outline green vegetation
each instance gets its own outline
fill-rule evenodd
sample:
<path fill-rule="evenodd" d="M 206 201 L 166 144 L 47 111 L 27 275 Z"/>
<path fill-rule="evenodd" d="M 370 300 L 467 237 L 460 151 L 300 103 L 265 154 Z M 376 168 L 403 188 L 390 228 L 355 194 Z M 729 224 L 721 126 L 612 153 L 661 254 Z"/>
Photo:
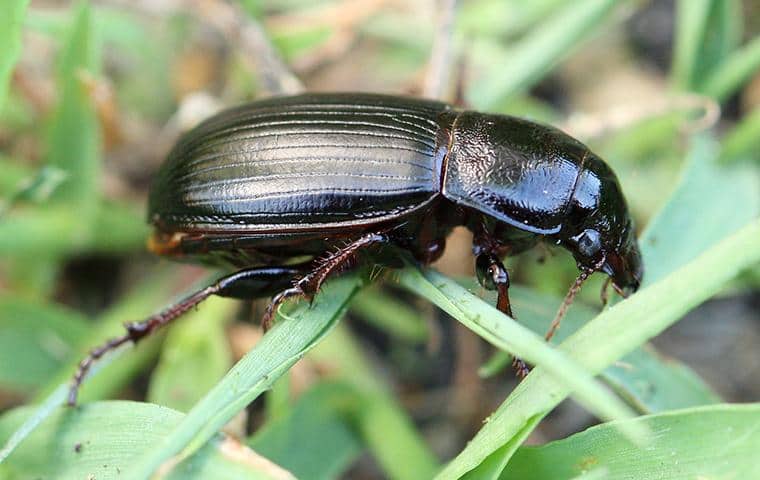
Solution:
<path fill-rule="evenodd" d="M 510 261 L 516 321 L 496 311 L 494 296 L 482 293 L 473 280 L 411 265 L 370 282 L 375 272 L 357 271 L 329 281 L 314 301 L 284 305 L 274 329 L 251 341 L 260 331 L 240 318 L 256 317 L 231 299 L 211 299 L 172 326 L 134 348 L 118 350 L 98 364 L 81 391 L 79 408 L 63 407 L 69 379 L 86 351 L 121 332 L 123 322 L 142 318 L 208 280 L 195 270 L 144 256 L 146 178 L 187 119 L 181 114 L 191 93 L 203 90 L 221 103 L 232 104 L 264 94 L 249 63 L 211 27 L 204 11 L 142 11 L 91 0 L 51 11 L 28 5 L 27 0 L 5 0 L 0 15 L 0 478 L 199 478 L 342 479 L 366 452 L 377 475 L 394 479 L 759 478 L 760 404 L 728 404 L 687 365 L 664 357 L 647 342 L 711 297 L 758 290 L 760 255 L 760 39 L 743 12 L 760 15 L 737 0 L 680 0 L 675 7 L 671 67 L 658 80 L 664 107 L 633 99 L 642 109 L 615 126 L 599 113 L 595 127 L 587 131 L 572 119 L 577 83 L 598 83 L 595 70 L 579 75 L 572 65 L 599 65 L 586 57 L 618 58 L 628 70 L 646 70 L 631 51 L 604 57 L 608 43 L 625 50 L 619 29 L 648 5 L 637 1 L 475 0 L 461 4 L 453 41 L 468 67 L 465 98 L 480 109 L 549 120 L 583 136 L 617 171 L 638 225 L 646 269 L 645 283 L 638 293 L 601 310 L 595 288 L 602 279 L 590 280 L 550 345 L 542 337 L 577 269 L 564 251 L 539 264 L 532 253 Z M 367 70 L 331 89 L 354 89 L 359 77 L 372 85 L 410 86 L 426 63 L 433 31 L 417 12 L 374 6 L 360 15 L 339 1 L 247 0 L 244 11 L 263 19 L 275 46 L 306 80 L 320 87 L 320 68 Z M 395 365 L 423 369 L 421 351 L 441 335 L 432 319 L 417 307 L 434 304 L 493 349 L 478 372 L 490 382 L 507 382 L 513 354 L 536 366 L 513 391 L 487 403 L 498 408 L 448 450 L 420 424 L 452 412 L 434 412 L 424 385 L 405 385 Z M 601 423 L 580 432 L 536 447 L 524 443 L 566 397 L 574 399 Z M 701 106 L 721 105 L 728 113 L 715 125 L 693 129 Z M 560 103 L 538 98 L 535 88 L 548 79 L 559 83 Z M 365 346 L 373 335 L 393 345 L 381 353 Z M 445 385 L 446 405 L 468 386 Z M 80 262 L 94 261 L 84 268 L 93 281 L 75 274 Z M 683 98 L 700 100 L 684 107 Z M 415 391 L 416 402 L 402 396 Z"/>

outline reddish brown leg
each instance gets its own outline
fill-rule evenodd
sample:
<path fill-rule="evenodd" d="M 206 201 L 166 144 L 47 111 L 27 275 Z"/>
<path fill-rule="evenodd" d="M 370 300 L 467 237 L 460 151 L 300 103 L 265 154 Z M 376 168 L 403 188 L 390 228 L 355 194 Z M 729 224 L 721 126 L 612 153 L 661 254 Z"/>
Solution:
<path fill-rule="evenodd" d="M 295 298 L 306 298 L 311 300 L 318 291 L 323 283 L 328 277 L 344 270 L 355 260 L 357 253 L 361 250 L 377 244 L 389 243 L 388 235 L 381 233 L 369 233 L 333 252 L 329 253 L 316 261 L 314 269 L 296 281 L 293 286 L 277 294 L 268 306 L 262 319 L 262 327 L 265 331 L 271 328 L 279 306 L 288 299 Z"/>
<path fill-rule="evenodd" d="M 604 281 L 600 292 L 600 299 L 602 304 L 602 308 L 606 306 L 609 300 L 608 289 L 611 282 L 611 277 L 607 277 Z"/>
<path fill-rule="evenodd" d="M 95 362 L 109 352 L 128 342 L 135 343 L 176 319 L 212 295 L 240 298 L 256 298 L 269 295 L 285 286 L 294 276 L 303 271 L 296 266 L 286 266 L 284 267 L 262 267 L 243 270 L 224 277 L 213 284 L 192 294 L 176 304 L 140 322 L 132 322 L 125 324 L 126 333 L 108 341 L 103 345 L 90 351 L 89 355 L 81 361 L 71 383 L 67 403 L 72 406 L 76 404 L 78 391 L 85 377 Z"/>
<path fill-rule="evenodd" d="M 497 291 L 497 309 L 514 319 L 508 292 L 510 286 L 508 273 L 502 263 L 496 255 L 491 253 L 481 253 L 476 260 L 476 270 L 479 281 L 484 288 Z M 513 359 L 512 364 L 516 374 L 520 379 L 524 378 L 530 371 L 526 363 L 521 359 L 515 356 Z"/>

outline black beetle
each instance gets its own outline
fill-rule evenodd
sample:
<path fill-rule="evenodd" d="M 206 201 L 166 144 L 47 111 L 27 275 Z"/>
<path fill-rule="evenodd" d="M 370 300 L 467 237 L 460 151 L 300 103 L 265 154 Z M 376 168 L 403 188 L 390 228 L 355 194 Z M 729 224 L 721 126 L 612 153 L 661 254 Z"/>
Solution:
<path fill-rule="evenodd" d="M 336 93 L 301 95 L 268 99 L 228 110 L 202 123 L 179 141 L 156 176 L 149 200 L 149 220 L 155 228 L 148 247 L 155 253 L 178 258 L 230 265 L 241 269 L 143 322 L 127 324 L 127 333 L 92 352 L 80 365 L 69 400 L 74 403 L 77 388 L 93 360 L 125 341 L 135 342 L 212 295 L 251 299 L 274 295 L 262 322 L 268 327 L 278 306 L 289 297 L 312 297 L 329 276 L 347 268 L 363 252 L 373 261 L 393 266 L 398 253 L 408 253 L 424 265 L 436 260 L 443 251 L 446 237 L 453 227 L 463 224 L 473 232 L 478 279 L 485 288 L 499 290 L 498 308 L 511 316 L 508 293 L 509 278 L 500 258 L 527 250 L 543 237 L 571 251 L 582 273 L 568 297 L 572 297 L 586 277 L 597 270 L 607 274 L 618 292 L 636 291 L 642 278 L 642 262 L 631 219 L 619 184 L 612 170 L 583 144 L 556 129 L 513 117 L 457 110 L 442 102 L 371 94 Z"/>

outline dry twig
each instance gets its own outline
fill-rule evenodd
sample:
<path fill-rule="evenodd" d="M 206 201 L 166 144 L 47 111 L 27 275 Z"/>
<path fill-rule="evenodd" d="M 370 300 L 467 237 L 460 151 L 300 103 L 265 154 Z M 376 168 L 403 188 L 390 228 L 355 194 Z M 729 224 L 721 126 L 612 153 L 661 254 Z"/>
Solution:
<path fill-rule="evenodd" d="M 430 98 L 441 98 L 444 89 L 451 72 L 453 50 L 452 46 L 453 40 L 453 33 L 457 4 L 457 0 L 438 0 L 437 4 L 438 8 L 438 21 L 426 75 L 424 80 L 423 91 L 423 96 Z"/>
<path fill-rule="evenodd" d="M 705 96 L 690 94 L 684 94 L 669 98 L 666 101 L 643 105 L 638 104 L 618 107 L 605 111 L 593 114 L 575 114 L 570 116 L 560 128 L 572 135 L 586 140 L 601 137 L 628 127 L 645 120 L 671 113 L 682 112 L 699 112 L 698 116 L 685 121 L 683 128 L 683 133 L 694 133 L 711 128 L 719 120 L 721 111 L 719 105 L 714 99 Z"/>
<path fill-rule="evenodd" d="M 218 0 L 195 0 L 191 3 L 196 7 L 194 11 L 207 23 L 217 28 L 227 39 L 230 44 L 237 45 L 244 53 L 245 59 L 252 62 L 261 79 L 263 87 L 268 93 L 275 95 L 283 95 L 300 93 L 305 90 L 300 80 L 292 73 L 276 51 L 260 24 L 234 5 Z"/>

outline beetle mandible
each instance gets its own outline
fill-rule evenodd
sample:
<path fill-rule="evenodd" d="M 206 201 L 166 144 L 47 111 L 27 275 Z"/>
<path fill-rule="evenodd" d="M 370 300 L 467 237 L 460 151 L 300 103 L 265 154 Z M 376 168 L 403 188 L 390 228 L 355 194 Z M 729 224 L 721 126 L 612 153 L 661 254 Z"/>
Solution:
<path fill-rule="evenodd" d="M 637 290 L 644 271 L 633 225 L 618 180 L 609 166 L 580 142 L 554 128 L 513 117 L 458 110 L 443 102 L 373 94 L 337 93 L 277 97 L 237 107 L 210 118 L 181 138 L 154 179 L 149 201 L 149 220 L 155 229 L 147 245 L 155 253 L 181 259 L 233 266 L 238 270 L 144 321 L 127 324 L 127 333 L 95 350 L 79 366 L 68 402 L 75 403 L 77 389 L 93 361 L 120 344 L 137 341 L 212 295 L 249 299 L 274 295 L 261 322 L 268 328 L 280 304 L 288 298 L 312 298 L 327 278 L 347 268 L 361 256 L 393 267 L 399 264 L 393 260 L 406 253 L 425 266 L 441 256 L 448 233 L 457 225 L 472 230 L 478 280 L 485 288 L 498 290 L 497 308 L 511 316 L 508 292 L 509 276 L 500 259 L 523 252 L 544 237 L 572 253 L 582 274 L 566 298 L 570 301 L 584 279 L 598 270 L 608 275 L 615 289 L 622 294 Z"/>

